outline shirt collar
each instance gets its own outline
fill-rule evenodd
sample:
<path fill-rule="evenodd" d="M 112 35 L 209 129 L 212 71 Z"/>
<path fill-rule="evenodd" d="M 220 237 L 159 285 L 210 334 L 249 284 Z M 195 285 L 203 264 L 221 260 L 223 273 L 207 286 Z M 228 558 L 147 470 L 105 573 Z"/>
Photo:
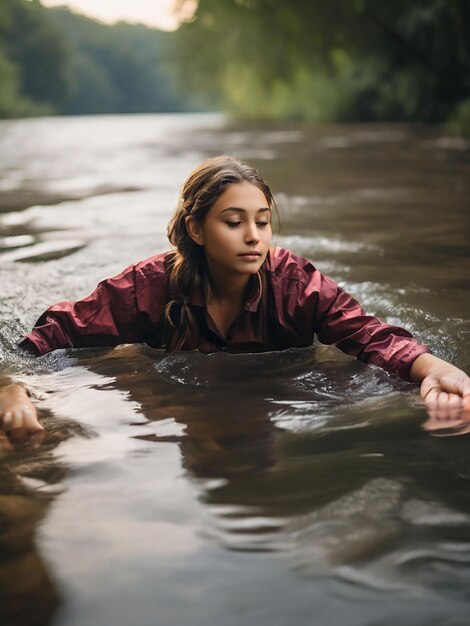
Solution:
<path fill-rule="evenodd" d="M 262 279 L 260 274 L 262 269 L 250 278 L 248 285 L 247 293 L 243 309 L 252 312 L 256 312 L 258 308 L 262 295 L 263 290 L 262 287 Z M 202 290 L 197 291 L 193 291 L 190 296 L 189 301 L 190 305 L 204 308 L 206 304 Z"/>

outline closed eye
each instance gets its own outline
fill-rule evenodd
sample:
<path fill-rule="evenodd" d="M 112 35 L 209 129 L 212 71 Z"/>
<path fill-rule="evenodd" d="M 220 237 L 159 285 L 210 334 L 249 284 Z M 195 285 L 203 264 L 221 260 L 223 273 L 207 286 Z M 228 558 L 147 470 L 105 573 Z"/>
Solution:
<path fill-rule="evenodd" d="M 225 223 L 231 228 L 235 228 L 241 225 L 243 221 L 226 221 Z M 256 222 L 256 226 L 259 228 L 263 228 L 267 227 L 270 223 L 269 221 L 265 221 L 261 222 Z"/>

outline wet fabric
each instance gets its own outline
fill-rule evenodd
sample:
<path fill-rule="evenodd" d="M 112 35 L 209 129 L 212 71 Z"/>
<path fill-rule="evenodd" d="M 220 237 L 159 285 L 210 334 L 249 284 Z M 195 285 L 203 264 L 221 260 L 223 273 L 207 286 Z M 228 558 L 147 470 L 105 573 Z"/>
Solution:
<path fill-rule="evenodd" d="M 430 349 L 420 343 L 405 329 L 387 324 L 365 312 L 356 300 L 330 279 L 317 270 L 311 262 L 285 249 L 277 248 L 270 252 L 259 273 L 250 279 L 243 309 L 227 331 L 226 336 L 222 336 L 208 312 L 203 292 L 192 293 L 189 298 L 189 305 L 199 327 L 198 349 L 205 353 L 223 350 L 230 352 L 260 352 L 312 345 L 315 333 L 323 344 L 336 344 L 340 350 L 365 362 L 375 364 L 408 380 L 413 360 Z M 113 346 L 124 343 L 144 342 L 154 348 L 165 347 L 166 340 L 165 307 L 171 298 L 169 282 L 169 260 L 173 252 L 159 254 L 129 267 L 117 276 L 102 281 L 90 296 L 76 302 L 64 301 L 51 307 L 41 315 L 31 332 L 19 341 L 20 347 L 39 356 L 56 349 L 72 347 Z"/>

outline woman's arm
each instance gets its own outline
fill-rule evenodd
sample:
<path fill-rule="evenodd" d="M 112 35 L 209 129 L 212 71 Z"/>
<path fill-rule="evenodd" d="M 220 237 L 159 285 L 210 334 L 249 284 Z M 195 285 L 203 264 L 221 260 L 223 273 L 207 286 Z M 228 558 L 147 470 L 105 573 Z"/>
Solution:
<path fill-rule="evenodd" d="M 421 383 L 421 395 L 431 420 L 460 420 L 466 417 L 470 417 L 470 378 L 462 370 L 431 354 L 422 354 L 413 361 L 410 372 L 410 377 L 413 382 Z"/>
<path fill-rule="evenodd" d="M 295 327 L 308 326 L 312 317 L 315 332 L 322 343 L 336 344 L 339 349 L 366 362 L 377 365 L 410 381 L 421 383 L 421 394 L 431 421 L 464 419 L 470 423 L 470 379 L 463 371 L 431 354 L 429 348 L 420 343 L 405 329 L 387 324 L 375 317 L 366 314 L 357 301 L 330 279 L 322 274 L 308 261 L 289 253 L 290 264 L 296 269 L 299 279 L 299 290 L 293 306 L 288 293 L 286 306 L 294 310 Z"/>
<path fill-rule="evenodd" d="M 446 428 L 470 421 L 470 378 L 462 370 L 431 354 L 428 348 L 420 343 L 405 329 L 389 325 L 374 317 L 366 315 L 357 302 L 340 288 L 333 299 L 323 319 L 323 335 L 336 342 L 340 349 L 363 360 L 380 366 L 389 371 L 397 374 L 406 380 L 421 383 L 421 393 L 429 418 L 426 427 L 430 430 L 442 428 L 440 421 L 447 420 Z M 320 341 L 323 336 L 319 333 Z"/>
<path fill-rule="evenodd" d="M 127 268 L 118 275 L 100 282 L 94 292 L 85 298 L 74 302 L 61 302 L 51 307 L 40 316 L 32 331 L 20 340 L 19 347 L 37 356 L 43 355 L 58 348 L 104 347 L 127 343 L 145 341 L 146 337 L 163 329 L 168 283 L 166 265 L 167 253 L 161 253 Z"/>
<path fill-rule="evenodd" d="M 93 293 L 81 300 L 75 302 L 65 301 L 52 306 L 40 316 L 31 332 L 20 340 L 19 347 L 37 356 L 42 355 L 59 348 L 80 347 L 113 346 L 123 343 L 138 342 L 141 329 L 139 323 L 139 313 L 136 306 L 136 296 L 134 267 L 132 266 L 115 277 L 101 281 Z"/>

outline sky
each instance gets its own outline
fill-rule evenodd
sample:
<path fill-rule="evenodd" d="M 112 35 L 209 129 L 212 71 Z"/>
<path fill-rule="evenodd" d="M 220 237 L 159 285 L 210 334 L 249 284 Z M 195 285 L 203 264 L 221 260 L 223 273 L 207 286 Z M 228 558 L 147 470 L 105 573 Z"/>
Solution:
<path fill-rule="evenodd" d="M 41 0 L 41 4 L 47 7 L 66 5 L 75 11 L 108 23 L 113 23 L 119 21 L 137 22 L 165 30 L 175 30 L 180 23 L 172 11 L 178 0 L 58 0 Z M 189 3 L 195 5 L 195 0 Z"/>

